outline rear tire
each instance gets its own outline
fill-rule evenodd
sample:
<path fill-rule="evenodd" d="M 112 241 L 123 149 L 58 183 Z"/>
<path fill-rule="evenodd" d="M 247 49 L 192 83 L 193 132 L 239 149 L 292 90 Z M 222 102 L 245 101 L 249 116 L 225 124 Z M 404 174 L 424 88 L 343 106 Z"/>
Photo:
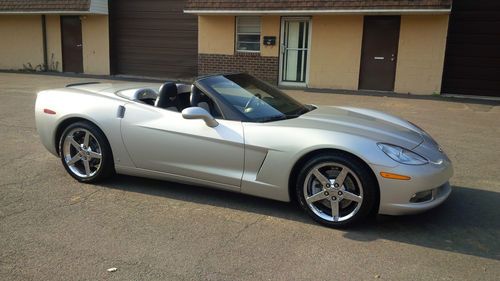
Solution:
<path fill-rule="evenodd" d="M 339 153 L 331 153 L 315 157 L 307 161 L 299 173 L 296 182 L 295 190 L 299 204 L 304 211 L 316 221 L 327 226 L 337 228 L 346 227 L 354 224 L 364 219 L 376 210 L 379 198 L 377 182 L 369 168 L 366 164 L 357 158 L 347 153 L 337 152 Z"/>
<path fill-rule="evenodd" d="M 59 152 L 62 163 L 66 170 L 72 177 L 81 182 L 85 182 L 89 183 L 94 182 L 101 181 L 108 178 L 114 174 L 114 162 L 111 148 L 105 136 L 100 129 L 90 122 L 83 121 L 79 121 L 68 126 L 62 133 L 59 143 Z"/>

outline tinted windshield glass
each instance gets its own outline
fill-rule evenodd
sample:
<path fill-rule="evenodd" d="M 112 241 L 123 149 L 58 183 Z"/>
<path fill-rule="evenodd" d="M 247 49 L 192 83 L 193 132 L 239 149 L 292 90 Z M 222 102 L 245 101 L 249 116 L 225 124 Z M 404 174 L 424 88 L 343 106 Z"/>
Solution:
<path fill-rule="evenodd" d="M 307 107 L 283 93 L 279 90 L 247 74 L 233 74 L 235 75 L 214 76 L 202 81 L 204 86 L 217 93 L 232 106 L 245 116 L 251 121 L 256 122 L 264 122 L 289 118 L 293 118 L 301 115 L 308 111 Z"/>

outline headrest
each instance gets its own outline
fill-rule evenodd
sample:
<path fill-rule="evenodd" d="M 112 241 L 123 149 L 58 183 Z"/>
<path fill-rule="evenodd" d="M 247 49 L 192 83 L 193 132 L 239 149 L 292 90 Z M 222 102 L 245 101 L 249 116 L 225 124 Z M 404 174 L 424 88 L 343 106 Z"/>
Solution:
<path fill-rule="evenodd" d="M 159 91 L 159 95 L 160 99 L 170 97 L 176 97 L 177 95 L 177 87 L 175 83 L 171 82 L 166 82 L 160 87 Z"/>
<path fill-rule="evenodd" d="M 176 84 L 171 82 L 166 82 L 168 83 L 165 83 L 160 87 L 159 92 L 158 98 L 155 103 L 155 106 L 162 108 L 167 108 L 172 106 L 175 100 L 176 99 L 169 99 L 177 97 L 177 89 Z"/>

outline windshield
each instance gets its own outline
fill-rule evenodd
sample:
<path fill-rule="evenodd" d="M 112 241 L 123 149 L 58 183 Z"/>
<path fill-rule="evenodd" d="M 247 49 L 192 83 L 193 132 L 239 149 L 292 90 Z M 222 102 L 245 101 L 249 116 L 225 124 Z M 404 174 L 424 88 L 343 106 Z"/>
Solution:
<path fill-rule="evenodd" d="M 293 99 L 274 87 L 247 74 L 230 74 L 232 75 L 217 76 L 211 77 L 203 80 L 203 85 L 218 94 L 252 122 L 265 122 L 285 119 L 297 117 L 309 111 L 306 106 Z"/>

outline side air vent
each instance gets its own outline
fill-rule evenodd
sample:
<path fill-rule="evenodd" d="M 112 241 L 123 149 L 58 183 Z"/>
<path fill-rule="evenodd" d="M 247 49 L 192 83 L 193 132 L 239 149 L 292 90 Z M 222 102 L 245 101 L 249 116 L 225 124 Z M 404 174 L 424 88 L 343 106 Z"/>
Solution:
<path fill-rule="evenodd" d="M 119 107 L 118 105 L 117 114 L 117 118 L 123 118 L 125 113 L 126 108 L 124 106 L 120 105 Z"/>

